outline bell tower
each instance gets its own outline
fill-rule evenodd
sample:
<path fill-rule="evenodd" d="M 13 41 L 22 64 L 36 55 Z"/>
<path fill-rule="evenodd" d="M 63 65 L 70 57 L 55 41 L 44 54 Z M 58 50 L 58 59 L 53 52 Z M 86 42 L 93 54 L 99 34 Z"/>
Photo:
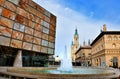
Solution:
<path fill-rule="evenodd" d="M 74 41 L 72 41 L 71 49 L 72 61 L 73 62 L 75 62 L 75 54 L 79 47 L 79 37 L 78 32 L 76 27 L 74 37 Z"/>

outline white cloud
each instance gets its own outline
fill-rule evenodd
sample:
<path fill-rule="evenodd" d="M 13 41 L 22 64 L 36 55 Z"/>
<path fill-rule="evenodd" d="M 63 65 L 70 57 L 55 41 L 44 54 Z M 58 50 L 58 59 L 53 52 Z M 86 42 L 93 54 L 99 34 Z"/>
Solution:
<path fill-rule="evenodd" d="M 56 46 L 55 50 L 56 54 L 60 53 L 64 53 L 64 49 L 65 45 L 67 45 L 68 51 L 69 53 L 70 51 L 71 46 L 70 48 L 70 46 L 73 39 L 74 32 L 76 27 L 77 27 L 79 35 L 79 37 L 80 43 L 81 45 L 84 40 L 87 41 L 89 39 L 93 39 L 99 34 L 103 24 L 107 24 L 107 28 L 110 30 L 115 30 L 120 29 L 120 27 L 116 24 L 109 23 L 108 21 L 103 21 L 91 19 L 92 15 L 93 17 L 94 13 L 95 12 L 91 12 L 90 15 L 91 17 L 88 17 L 84 15 L 79 12 L 73 10 L 68 7 L 64 7 L 58 3 L 53 0 L 33 0 L 36 2 L 52 13 L 57 16 L 57 21 L 56 38 Z"/>

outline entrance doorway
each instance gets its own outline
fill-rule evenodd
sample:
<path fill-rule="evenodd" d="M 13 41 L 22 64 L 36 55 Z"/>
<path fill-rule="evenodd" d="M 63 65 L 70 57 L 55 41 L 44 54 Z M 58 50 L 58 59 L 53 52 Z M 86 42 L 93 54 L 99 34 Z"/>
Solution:
<path fill-rule="evenodd" d="M 113 68 L 118 68 L 118 58 L 117 57 L 113 57 Z"/>

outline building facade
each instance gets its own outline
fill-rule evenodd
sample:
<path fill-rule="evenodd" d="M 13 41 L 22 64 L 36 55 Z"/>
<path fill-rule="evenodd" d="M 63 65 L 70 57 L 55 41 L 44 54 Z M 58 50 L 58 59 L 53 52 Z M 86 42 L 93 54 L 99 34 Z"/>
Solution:
<path fill-rule="evenodd" d="M 0 0 L 0 66 L 15 66 L 19 65 L 23 66 L 47 66 L 49 60 L 49 56 L 54 54 L 55 44 L 56 23 L 56 16 L 46 10 L 31 0 Z M 19 64 L 18 63 L 18 62 L 22 62 Z M 21 59 L 18 58 L 21 57 Z"/>
<path fill-rule="evenodd" d="M 83 46 L 79 46 L 81 47 L 76 51 L 75 55 L 76 57 L 76 65 L 87 66 L 91 66 L 92 61 L 91 52 L 91 48 L 90 44 L 86 45 L 85 46 L 85 42 Z"/>
<path fill-rule="evenodd" d="M 94 66 L 111 67 L 117 68 L 120 67 L 120 31 L 107 31 L 107 29 L 106 25 L 103 25 L 103 31 L 101 31 L 101 32 L 91 44 L 92 48 L 91 53 L 92 51 L 92 65 Z"/>
<path fill-rule="evenodd" d="M 75 52 L 78 50 L 79 46 L 79 35 L 77 29 L 75 29 L 74 40 L 72 43 L 71 48 L 71 52 L 72 62 L 75 62 Z"/>

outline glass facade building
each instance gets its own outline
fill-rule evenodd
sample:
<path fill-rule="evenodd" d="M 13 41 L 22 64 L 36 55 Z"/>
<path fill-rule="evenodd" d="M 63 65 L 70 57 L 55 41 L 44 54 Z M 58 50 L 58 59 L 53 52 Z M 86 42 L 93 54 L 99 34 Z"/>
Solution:
<path fill-rule="evenodd" d="M 0 0 L 0 57 L 0 65 L 5 66 L 3 65 L 10 66 L 13 64 L 8 64 L 7 58 L 9 61 L 10 59 L 10 63 L 13 63 L 15 57 L 17 52 L 17 50 L 22 50 L 23 67 L 24 66 L 45 66 L 49 60 L 48 56 L 54 54 L 55 44 L 56 23 L 56 16 L 46 10 L 31 0 Z M 2 60 L 6 60 L 5 64 L 1 63 L 4 61 Z"/>

